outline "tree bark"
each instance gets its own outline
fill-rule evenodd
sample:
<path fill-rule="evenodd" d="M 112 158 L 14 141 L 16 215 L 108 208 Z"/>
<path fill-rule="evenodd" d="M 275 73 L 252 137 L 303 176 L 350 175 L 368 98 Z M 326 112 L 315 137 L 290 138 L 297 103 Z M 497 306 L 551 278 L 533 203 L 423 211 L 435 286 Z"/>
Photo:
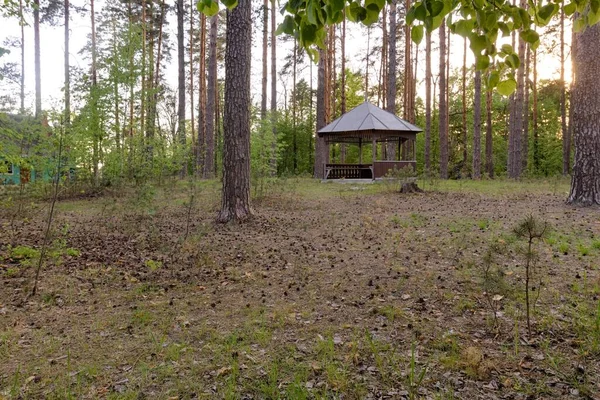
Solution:
<path fill-rule="evenodd" d="M 565 30 L 564 23 L 565 17 L 564 10 L 561 6 L 560 27 L 560 83 L 561 87 L 560 102 L 561 122 L 561 126 L 563 142 L 563 163 L 562 174 L 567 176 L 570 172 L 571 166 L 570 158 L 571 154 L 571 140 L 569 132 L 567 128 L 566 111 L 566 96 L 565 73 L 565 47 L 564 34 Z"/>
<path fill-rule="evenodd" d="M 431 86 L 432 82 L 431 61 L 431 32 L 426 32 L 426 69 L 425 76 L 426 93 L 425 106 L 426 118 L 424 159 L 425 157 L 425 169 L 427 176 L 431 171 L 431 128 L 432 122 L 431 105 L 432 99 Z"/>
<path fill-rule="evenodd" d="M 25 24 L 24 17 L 23 0 L 19 0 L 19 16 L 20 20 L 21 40 L 20 46 L 21 54 L 21 65 L 20 88 L 20 113 L 22 116 L 25 112 Z"/>
<path fill-rule="evenodd" d="M 277 171 L 277 129 L 276 125 L 277 119 L 277 91 L 276 46 L 276 0 L 271 0 L 271 97 L 270 102 L 272 131 L 273 135 L 271 154 L 271 162 L 270 160 L 272 174 L 275 175 Z"/>
<path fill-rule="evenodd" d="M 523 131 L 521 153 L 521 172 L 526 171 L 528 166 L 529 142 L 529 123 L 530 109 L 529 105 L 530 97 L 530 79 L 529 81 L 530 70 L 531 49 L 527 43 L 526 48 L 527 46 L 525 61 L 524 91 L 523 123 Z"/>
<path fill-rule="evenodd" d="M 480 179 L 481 175 L 481 71 L 475 71 L 474 88 L 474 104 L 473 108 L 474 112 L 473 149 L 473 179 Z"/>
<path fill-rule="evenodd" d="M 572 92 L 572 107 L 573 113 L 572 122 L 575 141 L 575 160 L 568 203 L 581 206 L 600 205 L 600 143 L 600 84 L 597 79 L 600 74 L 600 65 L 597 61 L 600 57 L 600 24 L 596 24 L 575 35 L 575 41 L 572 49 L 575 79 Z"/>
<path fill-rule="evenodd" d="M 486 90 L 486 137 L 485 142 L 486 164 L 486 170 L 488 174 L 489 178 L 494 179 L 493 150 L 493 142 L 492 111 L 492 94 L 491 90 Z"/>
<path fill-rule="evenodd" d="M 69 50 L 70 34 L 69 30 L 70 14 L 70 7 L 69 0 L 65 0 L 64 3 L 64 73 L 64 126 L 68 129 L 70 126 L 70 69 Z"/>
<path fill-rule="evenodd" d="M 318 65 L 317 92 L 316 117 L 316 130 L 317 132 L 326 125 L 325 102 L 325 87 L 326 83 L 325 74 L 326 54 L 326 50 L 319 50 L 320 55 Z M 324 179 L 324 165 L 327 161 L 328 157 L 328 147 L 324 139 L 317 134 L 315 137 L 315 148 L 314 171 L 314 177 L 318 179 Z"/>
<path fill-rule="evenodd" d="M 261 118 L 265 119 L 267 110 L 267 61 L 268 51 L 267 52 L 268 45 L 268 30 L 269 8 L 269 0 L 263 0 L 263 21 L 262 62 L 262 70 L 261 93 Z"/>
<path fill-rule="evenodd" d="M 446 94 L 447 90 L 446 81 L 446 25 L 444 20 L 439 28 L 440 50 L 439 58 L 440 57 L 439 71 L 440 75 L 439 82 L 440 87 L 439 94 L 439 132 L 440 138 L 439 142 L 440 150 L 440 176 L 443 180 L 448 178 L 448 150 L 447 111 Z"/>
<path fill-rule="evenodd" d="M 397 0 L 391 0 L 389 12 L 389 28 L 388 51 L 388 65 L 386 91 L 387 97 L 386 101 L 387 111 L 395 115 L 396 111 L 397 76 L 397 48 L 396 44 L 397 32 Z M 396 143 L 387 143 L 387 160 L 393 160 L 396 158 Z"/>
<path fill-rule="evenodd" d="M 206 117 L 205 143 L 206 157 L 204 163 L 204 178 L 209 179 L 214 177 L 215 163 L 215 128 L 217 119 L 216 110 L 216 102 L 218 101 L 217 80 L 217 37 L 218 21 L 219 15 L 217 14 L 211 18 L 209 36 L 210 43 L 208 65 L 207 89 L 206 94 L 207 98 L 205 111 Z"/>
<path fill-rule="evenodd" d="M 206 114 L 206 107 L 207 93 L 206 88 L 207 84 L 206 79 L 206 67 L 205 63 L 206 59 L 206 17 L 203 13 L 200 17 L 200 38 L 199 61 L 199 80 L 198 84 L 199 88 L 198 105 L 198 122 L 196 150 L 196 173 L 200 174 L 204 170 L 204 166 L 206 162 L 206 123 L 207 119 Z"/>
<path fill-rule="evenodd" d="M 178 128 L 177 132 L 179 144 L 181 149 L 185 148 L 186 137 L 185 128 L 185 104 L 186 100 L 185 91 L 185 67 L 184 32 L 184 0 L 177 0 L 177 49 L 178 71 Z M 181 167 L 180 177 L 184 177 L 187 170 L 187 157 L 183 157 Z"/>
<path fill-rule="evenodd" d="M 191 115 L 190 124 L 192 143 L 192 149 L 194 156 L 196 151 L 197 145 L 196 141 L 194 103 L 194 54 L 195 56 L 194 47 L 194 24 L 195 4 L 194 0 L 190 0 L 189 37 L 189 65 L 190 69 L 189 74 L 189 85 L 190 107 L 190 113 Z"/>
<path fill-rule="evenodd" d="M 251 217 L 253 213 L 250 204 L 250 106 L 251 102 L 250 89 L 251 56 L 252 38 L 251 1 L 241 1 L 234 9 L 227 11 L 227 23 L 225 65 L 226 78 L 225 83 L 223 173 L 222 205 L 217 221 L 221 222 L 238 221 L 243 221 Z"/>
<path fill-rule="evenodd" d="M 346 19 L 344 14 L 341 30 L 342 30 L 340 41 L 341 39 L 341 95 L 341 115 L 346 114 L 346 55 L 345 51 L 346 37 Z M 341 163 L 346 163 L 346 144 L 342 143 L 340 146 L 340 157 Z M 312 103 L 312 64 L 311 67 L 311 89 L 310 94 Z M 311 105 L 311 116 L 312 114 L 312 104 Z"/>
<path fill-rule="evenodd" d="M 91 127 L 93 139 L 93 152 L 92 156 L 93 168 L 93 184 L 97 186 L 99 175 L 100 131 L 97 100 L 98 100 L 97 77 L 97 59 L 96 38 L 95 17 L 94 0 L 90 0 L 90 7 L 91 29 L 91 50 L 92 54 L 91 77 L 91 112 L 92 116 Z"/>
<path fill-rule="evenodd" d="M 467 61 L 467 39 L 465 36 L 463 46 L 463 55 L 462 78 L 462 101 L 463 105 L 462 110 L 462 130 L 463 138 L 462 142 L 463 150 L 462 148 L 463 158 L 463 167 L 467 167 L 467 130 L 468 132 L 467 123 L 466 89 L 467 67 L 466 65 Z"/>
<path fill-rule="evenodd" d="M 42 111 L 41 96 L 41 60 L 40 37 L 40 0 L 34 0 L 34 8 L 33 12 L 34 16 L 34 53 L 35 75 L 35 116 L 37 119 L 41 118 Z"/>

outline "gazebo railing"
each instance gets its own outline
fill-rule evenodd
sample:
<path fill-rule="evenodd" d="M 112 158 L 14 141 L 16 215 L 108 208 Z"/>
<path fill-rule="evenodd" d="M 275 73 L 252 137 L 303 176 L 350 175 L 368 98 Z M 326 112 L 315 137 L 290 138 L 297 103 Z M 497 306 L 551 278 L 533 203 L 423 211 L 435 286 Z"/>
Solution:
<path fill-rule="evenodd" d="M 373 179 L 373 169 L 371 164 L 324 164 L 324 175 L 325 179 Z"/>

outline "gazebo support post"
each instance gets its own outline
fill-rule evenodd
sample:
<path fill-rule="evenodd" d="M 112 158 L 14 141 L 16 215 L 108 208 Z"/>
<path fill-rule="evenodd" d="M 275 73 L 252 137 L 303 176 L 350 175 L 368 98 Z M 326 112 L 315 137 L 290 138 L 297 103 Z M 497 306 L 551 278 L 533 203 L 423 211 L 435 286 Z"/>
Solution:
<path fill-rule="evenodd" d="M 398 139 L 397 160 L 398 161 L 402 161 L 401 152 L 401 147 L 402 139 L 400 136 Z"/>
<path fill-rule="evenodd" d="M 359 138 L 359 164 L 362 164 L 362 138 Z"/>
<path fill-rule="evenodd" d="M 373 146 L 372 155 L 372 179 L 375 180 L 375 165 L 377 157 L 377 144 L 376 139 L 377 138 L 373 137 L 372 142 L 372 148 Z"/>

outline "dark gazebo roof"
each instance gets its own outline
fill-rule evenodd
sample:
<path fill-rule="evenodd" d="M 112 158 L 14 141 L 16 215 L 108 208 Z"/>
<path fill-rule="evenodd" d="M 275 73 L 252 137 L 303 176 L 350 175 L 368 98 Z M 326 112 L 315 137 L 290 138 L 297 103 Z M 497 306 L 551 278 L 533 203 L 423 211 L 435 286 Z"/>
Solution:
<path fill-rule="evenodd" d="M 417 133 L 422 132 L 422 129 L 410 123 L 399 118 L 393 114 L 367 102 L 365 102 L 352 110 L 341 116 L 328 125 L 318 131 L 319 136 L 324 137 L 329 142 L 357 142 L 361 140 L 369 140 L 375 137 L 379 140 L 398 140 L 398 138 L 413 138 Z"/>

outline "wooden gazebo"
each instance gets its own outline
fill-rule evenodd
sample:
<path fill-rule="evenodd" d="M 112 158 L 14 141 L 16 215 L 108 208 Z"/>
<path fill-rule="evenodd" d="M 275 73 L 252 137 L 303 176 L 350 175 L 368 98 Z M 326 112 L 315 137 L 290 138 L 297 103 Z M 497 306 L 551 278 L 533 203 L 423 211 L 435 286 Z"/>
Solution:
<path fill-rule="evenodd" d="M 359 164 L 338 164 L 324 163 L 323 168 L 323 179 L 375 179 L 383 177 L 391 170 L 407 167 L 416 168 L 416 155 L 415 146 L 417 133 L 422 132 L 420 128 L 368 102 L 364 103 L 343 115 L 317 132 L 328 144 L 339 143 L 356 144 L 359 148 Z M 378 160 L 377 143 L 384 143 L 383 150 L 390 149 L 390 143 L 394 143 L 395 157 L 390 160 L 389 154 Z M 362 156 L 363 145 L 371 143 L 372 149 L 372 160 L 370 164 L 363 163 Z"/>

